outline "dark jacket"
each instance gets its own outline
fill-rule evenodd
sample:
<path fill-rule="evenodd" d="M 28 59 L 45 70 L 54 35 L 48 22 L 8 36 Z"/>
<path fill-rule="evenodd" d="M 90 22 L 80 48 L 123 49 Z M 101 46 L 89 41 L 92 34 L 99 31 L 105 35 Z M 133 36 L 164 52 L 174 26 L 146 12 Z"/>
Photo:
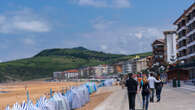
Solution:
<path fill-rule="evenodd" d="M 155 89 L 162 89 L 163 85 L 163 84 L 162 80 L 161 82 L 155 83 Z"/>
<path fill-rule="evenodd" d="M 132 78 L 128 78 L 130 79 L 126 80 L 126 84 L 125 82 L 126 88 L 127 86 L 128 93 L 137 93 L 137 88 L 138 84 L 137 81 Z"/>
<path fill-rule="evenodd" d="M 142 87 L 142 95 L 145 96 L 150 94 L 149 87 L 149 83 L 148 82 L 146 83 L 140 84 L 140 90 Z"/>

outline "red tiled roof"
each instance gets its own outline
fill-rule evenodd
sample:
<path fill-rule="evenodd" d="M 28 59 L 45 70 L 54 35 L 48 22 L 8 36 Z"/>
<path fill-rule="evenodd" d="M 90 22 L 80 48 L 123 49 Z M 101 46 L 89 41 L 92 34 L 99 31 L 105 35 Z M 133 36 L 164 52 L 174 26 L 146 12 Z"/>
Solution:
<path fill-rule="evenodd" d="M 64 71 L 70 73 L 75 73 L 80 72 L 78 70 L 74 69 L 70 70 Z"/>
<path fill-rule="evenodd" d="M 159 41 L 163 43 L 166 41 L 163 39 L 159 39 L 156 41 Z"/>
<path fill-rule="evenodd" d="M 165 40 L 163 39 L 159 39 L 155 40 L 152 44 L 153 45 L 157 43 L 157 42 L 164 43 L 165 43 Z"/>

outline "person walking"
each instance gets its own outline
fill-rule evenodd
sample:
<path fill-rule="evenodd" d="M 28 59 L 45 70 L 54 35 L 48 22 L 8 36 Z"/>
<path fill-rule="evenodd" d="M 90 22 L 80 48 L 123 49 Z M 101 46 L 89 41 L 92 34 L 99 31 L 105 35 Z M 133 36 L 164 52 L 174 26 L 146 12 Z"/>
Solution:
<path fill-rule="evenodd" d="M 141 82 L 139 91 L 141 91 L 142 97 L 143 107 L 142 105 L 143 109 L 144 110 L 148 110 L 149 103 L 150 97 L 150 90 L 148 81 L 146 76 L 144 76 L 142 81 Z"/>
<path fill-rule="evenodd" d="M 125 84 L 127 79 L 128 79 L 128 74 L 124 76 L 123 75 L 122 81 L 121 79 L 120 84 L 123 90 L 125 88 Z"/>
<path fill-rule="evenodd" d="M 138 84 L 136 80 L 134 79 L 133 78 L 131 73 L 127 75 L 130 77 L 127 79 L 125 84 L 127 88 L 128 93 L 129 105 L 129 110 L 135 110 L 135 102 L 137 91 Z"/>
<path fill-rule="evenodd" d="M 150 98 L 150 102 L 154 102 L 154 97 L 155 87 L 155 83 L 159 82 L 161 81 L 156 80 L 156 79 L 152 73 L 151 73 L 148 79 L 150 91 L 151 91 Z"/>
<path fill-rule="evenodd" d="M 157 102 L 160 102 L 162 89 L 163 87 L 163 83 L 160 78 L 160 74 L 159 76 L 158 74 L 157 79 L 158 80 L 161 82 L 156 82 L 155 85 L 156 92 Z"/>

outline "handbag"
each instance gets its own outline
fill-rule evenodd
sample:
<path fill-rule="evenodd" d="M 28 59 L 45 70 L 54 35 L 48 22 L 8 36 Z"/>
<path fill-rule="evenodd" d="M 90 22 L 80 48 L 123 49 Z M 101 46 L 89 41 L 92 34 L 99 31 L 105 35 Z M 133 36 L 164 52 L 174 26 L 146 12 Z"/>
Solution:
<path fill-rule="evenodd" d="M 149 94 L 150 93 L 150 89 L 149 88 L 145 88 L 143 91 L 144 93 Z"/>

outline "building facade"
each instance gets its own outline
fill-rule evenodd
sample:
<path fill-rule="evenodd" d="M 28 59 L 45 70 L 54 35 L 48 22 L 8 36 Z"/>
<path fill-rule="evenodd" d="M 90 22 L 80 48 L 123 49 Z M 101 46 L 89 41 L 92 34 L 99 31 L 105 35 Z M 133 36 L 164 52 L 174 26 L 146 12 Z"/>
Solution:
<path fill-rule="evenodd" d="M 79 71 L 75 69 L 71 69 L 73 70 L 69 70 L 61 72 L 53 72 L 53 79 L 58 80 L 65 80 L 72 79 L 76 79 L 80 78 L 79 75 Z"/>
<path fill-rule="evenodd" d="M 132 66 L 134 65 L 132 63 L 134 62 L 131 60 L 127 60 L 129 61 L 124 61 L 122 66 L 122 70 L 123 72 L 121 73 L 126 74 L 134 72 L 133 71 L 132 67 L 133 68 Z"/>
<path fill-rule="evenodd" d="M 104 64 L 105 65 L 101 65 L 95 66 L 93 68 L 96 76 L 102 76 L 103 74 L 107 74 L 108 72 L 108 66 Z"/>
<path fill-rule="evenodd" d="M 156 40 L 152 43 L 153 53 L 152 52 L 153 56 L 152 55 L 153 58 L 153 64 L 162 65 L 164 65 L 164 46 L 165 44 L 164 39 L 160 39 Z"/>
<path fill-rule="evenodd" d="M 132 64 L 132 72 L 135 73 L 139 73 L 148 68 L 147 59 L 148 58 L 142 58 L 138 59 L 134 59 L 133 63 Z"/>
<path fill-rule="evenodd" d="M 177 41 L 176 43 L 177 36 L 175 31 L 165 31 L 164 33 L 165 39 L 164 54 L 164 58 L 165 62 L 169 63 L 167 64 L 172 64 L 176 62 L 177 60 Z"/>
<path fill-rule="evenodd" d="M 190 75 L 190 78 L 193 79 L 195 78 L 195 3 L 193 3 L 188 9 L 184 11 L 184 12 L 174 23 L 174 25 L 177 25 L 177 31 L 178 37 L 177 41 L 178 51 L 177 49 L 178 55 L 178 63 L 179 61 L 182 66 L 183 64 L 183 68 L 189 71 Z"/>
<path fill-rule="evenodd" d="M 121 74 L 123 71 L 122 67 L 123 63 L 121 62 L 118 63 L 113 65 L 114 67 L 114 73 Z"/>
<path fill-rule="evenodd" d="M 108 70 L 107 69 L 108 74 L 110 74 L 114 73 L 114 66 L 110 65 L 109 64 L 107 68 Z"/>
<path fill-rule="evenodd" d="M 152 68 L 153 62 L 153 56 L 149 56 L 145 59 L 147 59 L 147 66 L 150 68 Z"/>

